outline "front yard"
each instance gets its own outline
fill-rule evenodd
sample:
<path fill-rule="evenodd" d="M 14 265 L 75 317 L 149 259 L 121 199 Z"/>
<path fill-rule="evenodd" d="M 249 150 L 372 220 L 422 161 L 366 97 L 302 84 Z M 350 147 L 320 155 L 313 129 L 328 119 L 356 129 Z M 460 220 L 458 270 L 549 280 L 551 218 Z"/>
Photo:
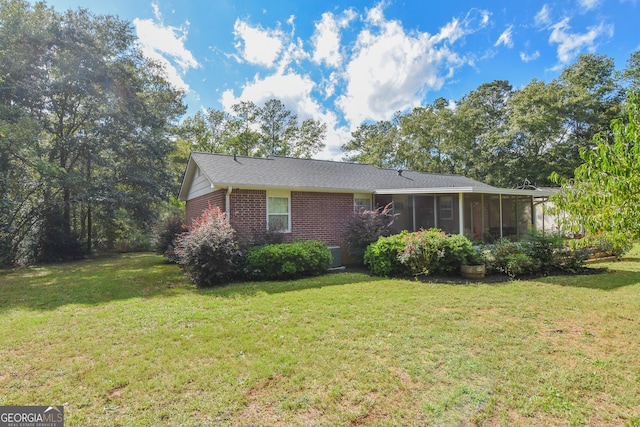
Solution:
<path fill-rule="evenodd" d="M 0 273 L 0 405 L 65 405 L 65 426 L 81 426 L 338 425 L 640 425 L 640 251 L 637 246 L 623 262 L 606 264 L 612 271 L 595 275 L 550 277 L 529 281 L 466 284 L 439 284 L 375 278 L 356 273 L 340 273 L 296 281 L 235 284 L 203 291 L 186 282 L 177 266 L 164 264 L 161 257 L 151 254 L 134 254 Z"/>

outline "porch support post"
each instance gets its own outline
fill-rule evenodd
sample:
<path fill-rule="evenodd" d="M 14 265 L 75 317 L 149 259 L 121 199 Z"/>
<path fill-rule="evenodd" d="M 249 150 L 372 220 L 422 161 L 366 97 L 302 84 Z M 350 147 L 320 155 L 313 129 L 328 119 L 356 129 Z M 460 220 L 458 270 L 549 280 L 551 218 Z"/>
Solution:
<path fill-rule="evenodd" d="M 433 198 L 434 202 L 434 207 L 433 211 L 434 215 L 434 226 L 435 228 L 439 228 L 438 223 L 438 212 L 437 214 L 438 205 L 437 201 L 438 199 L 438 195 L 436 194 L 435 193 Z"/>
<path fill-rule="evenodd" d="M 463 193 L 459 193 L 459 233 L 460 235 L 464 235 L 464 195 Z"/>
<path fill-rule="evenodd" d="M 499 197 L 499 205 L 500 225 L 500 237 L 502 240 L 503 236 L 503 213 L 502 198 L 502 194 L 500 194 Z"/>
<path fill-rule="evenodd" d="M 412 202 L 412 206 L 413 212 L 412 211 L 413 223 L 413 230 L 414 232 L 417 231 L 416 228 L 417 221 L 416 220 L 416 201 L 415 203 L 416 198 L 415 195 L 412 195 L 411 198 Z"/>
<path fill-rule="evenodd" d="M 482 193 L 481 196 L 481 240 L 484 241 L 485 231 L 485 202 L 484 193 Z"/>

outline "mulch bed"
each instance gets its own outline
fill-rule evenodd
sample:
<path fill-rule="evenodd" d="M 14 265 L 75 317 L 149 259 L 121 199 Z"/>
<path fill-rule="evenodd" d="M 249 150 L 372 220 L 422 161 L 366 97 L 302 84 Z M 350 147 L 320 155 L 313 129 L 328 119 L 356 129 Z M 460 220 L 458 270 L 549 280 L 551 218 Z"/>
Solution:
<path fill-rule="evenodd" d="M 514 279 L 504 274 L 493 273 L 487 275 L 482 279 L 468 279 L 458 275 L 447 276 L 441 275 L 418 276 L 416 280 L 423 282 L 433 283 L 456 284 L 483 283 L 495 283 L 506 282 Z M 609 268 L 597 268 L 593 267 L 587 268 L 585 267 L 574 273 L 569 272 L 562 270 L 553 270 L 547 274 L 541 275 L 526 275 L 515 277 L 516 280 L 534 280 L 542 277 L 555 276 L 563 276 L 590 275 L 606 273 Z M 342 268 L 331 271 L 334 272 L 344 272 L 361 273 L 371 275 L 369 271 L 365 266 L 359 265 L 349 265 Z M 407 277 L 408 280 L 414 280 L 414 277 Z"/>

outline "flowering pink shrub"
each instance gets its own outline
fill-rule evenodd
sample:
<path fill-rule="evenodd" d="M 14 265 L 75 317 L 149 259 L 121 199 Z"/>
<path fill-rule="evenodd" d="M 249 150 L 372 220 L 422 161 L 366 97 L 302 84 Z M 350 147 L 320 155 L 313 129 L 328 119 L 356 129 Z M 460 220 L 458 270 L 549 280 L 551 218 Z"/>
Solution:
<path fill-rule="evenodd" d="M 225 284 L 237 277 L 240 271 L 241 255 L 234 231 L 219 208 L 209 207 L 203 211 L 201 216 L 194 220 L 194 225 L 185 233 L 177 237 L 174 252 L 180 265 L 185 271 L 190 279 L 199 287 L 206 287 Z"/>

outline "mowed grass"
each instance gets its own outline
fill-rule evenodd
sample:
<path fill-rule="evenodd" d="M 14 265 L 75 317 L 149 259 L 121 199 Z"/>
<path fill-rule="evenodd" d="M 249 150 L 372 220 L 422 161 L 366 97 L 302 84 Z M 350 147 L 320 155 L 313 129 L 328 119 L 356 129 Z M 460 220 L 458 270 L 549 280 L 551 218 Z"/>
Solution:
<path fill-rule="evenodd" d="M 487 284 L 450 285 L 373 278 L 363 274 L 341 273 L 290 282 L 242 283 L 200 291 L 186 281 L 178 267 L 164 264 L 161 257 L 151 254 L 132 254 L 0 273 L 0 405 L 65 405 L 65 426 L 196 426 L 229 425 L 245 426 L 548 425 L 640 426 L 640 253 L 637 248 L 625 261 L 606 265 L 612 271 L 597 275 L 550 277 L 537 280 Z"/>

